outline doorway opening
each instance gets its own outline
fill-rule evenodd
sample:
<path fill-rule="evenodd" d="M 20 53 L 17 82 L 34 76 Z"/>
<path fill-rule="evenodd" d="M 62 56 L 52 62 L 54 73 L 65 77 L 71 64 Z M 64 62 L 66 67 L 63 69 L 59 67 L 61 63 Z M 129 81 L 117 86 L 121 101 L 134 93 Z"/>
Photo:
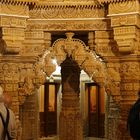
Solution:
<path fill-rule="evenodd" d="M 93 137 L 104 138 L 105 133 L 104 129 L 105 117 L 105 97 L 104 93 L 101 92 L 100 87 L 98 84 L 94 83 L 86 83 L 85 86 L 85 91 L 88 97 L 87 96 L 88 100 L 88 135 L 89 137 Z"/>
<path fill-rule="evenodd" d="M 39 114 L 40 118 L 40 137 L 56 136 L 57 134 L 57 114 L 58 116 L 57 109 L 57 96 L 60 86 L 60 84 L 58 83 L 46 83 L 40 87 L 40 110 Z"/>
<path fill-rule="evenodd" d="M 101 88 L 98 84 L 91 80 L 85 72 L 81 71 L 80 82 L 80 108 L 84 123 L 84 135 L 86 135 L 86 137 L 91 137 L 104 138 L 105 136 L 105 93 L 102 92 Z M 44 137 L 57 136 L 59 135 L 59 116 L 61 109 L 62 96 L 61 85 L 61 75 L 57 76 L 59 75 L 54 74 L 51 78 L 50 81 L 52 82 L 47 81 L 44 85 L 41 86 L 39 95 L 40 101 L 40 137 Z"/>

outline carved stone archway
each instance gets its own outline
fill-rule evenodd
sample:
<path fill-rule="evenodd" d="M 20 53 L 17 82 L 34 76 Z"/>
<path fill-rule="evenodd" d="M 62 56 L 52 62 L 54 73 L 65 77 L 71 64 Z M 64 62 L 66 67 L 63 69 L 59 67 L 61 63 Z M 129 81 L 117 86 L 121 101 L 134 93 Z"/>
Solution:
<path fill-rule="evenodd" d="M 133 104 L 137 97 L 137 92 L 140 87 L 140 44 L 139 46 L 140 30 L 139 17 L 140 11 L 139 9 L 140 1 L 136 0 L 95 0 L 91 1 L 87 0 L 69 0 L 62 2 L 62 0 L 44 0 L 1 0 L 0 15 L 0 72 L 0 85 L 4 88 L 4 92 L 8 92 L 14 99 L 14 103 L 12 107 L 18 119 L 19 119 L 19 106 L 24 103 L 26 104 L 26 97 L 34 95 L 34 90 L 44 83 L 47 73 L 48 77 L 55 69 L 55 65 L 52 65 L 51 58 L 55 56 L 54 51 L 57 47 L 51 47 L 51 35 L 55 32 L 75 31 L 76 32 L 88 32 L 87 42 L 90 50 L 87 49 L 88 47 L 84 45 L 86 49 L 80 49 L 88 54 L 84 62 L 83 60 L 84 52 L 81 57 L 80 52 L 76 48 L 78 60 L 83 62 L 79 68 L 86 70 L 93 79 L 104 87 L 105 87 L 109 97 L 111 94 L 111 100 L 109 100 L 110 106 L 108 106 L 108 119 L 109 129 L 107 133 L 108 134 L 107 138 L 113 140 L 131 139 L 126 131 L 126 124 L 127 116 L 130 106 Z M 94 57 L 93 52 L 95 51 L 100 56 L 101 56 L 106 63 L 106 66 L 102 65 L 105 72 L 100 71 L 100 63 L 97 67 L 98 60 L 94 73 L 90 67 L 96 65 L 91 65 Z M 62 48 L 62 56 L 67 54 Z M 34 128 L 37 130 L 37 127 L 27 127 L 34 131 Z M 44 50 L 47 50 L 43 58 Z M 57 43 L 58 39 L 55 43 Z M 59 46 L 58 51 L 59 53 Z"/>
<path fill-rule="evenodd" d="M 120 76 L 116 69 L 111 68 L 109 67 L 107 68 L 103 61 L 98 57 L 96 55 L 93 50 L 89 49 L 82 40 L 74 38 L 72 38 L 75 34 L 71 32 L 67 32 L 69 33 L 66 33 L 67 38 L 66 39 L 62 38 L 56 40 L 52 45 L 52 46 L 47 49 L 43 56 L 44 57 L 39 58 L 39 61 L 35 61 L 37 62 L 32 66 L 32 68 L 27 70 L 27 75 L 22 78 L 23 77 L 20 77 L 21 81 L 20 83 L 21 85 L 19 89 L 20 101 L 21 105 L 23 103 L 25 98 L 27 95 L 31 95 L 36 86 L 37 88 L 45 82 L 45 75 L 49 76 L 54 72 L 56 68 L 55 64 L 51 63 L 54 58 L 57 60 L 57 64 L 60 65 L 64 62 L 67 57 L 69 57 L 77 63 L 79 67 L 85 71 L 91 78 L 99 84 L 100 84 L 104 91 L 106 87 L 107 94 L 112 95 L 114 101 L 118 104 L 119 104 L 120 100 Z M 22 74 L 19 75 L 22 76 Z M 22 68 L 21 71 L 22 73 Z"/>
<path fill-rule="evenodd" d="M 47 54 L 45 54 L 44 58 L 46 67 L 45 71 L 48 76 L 50 76 L 53 71 L 55 70 L 55 66 L 52 62 L 51 60 L 55 58 L 57 60 L 57 64 L 59 65 L 67 58 L 65 57 L 70 57 L 74 60 L 76 61 L 80 68 L 81 69 L 82 69 L 95 81 L 99 83 L 101 82 L 104 83 L 105 81 L 106 73 L 104 63 L 102 63 L 100 59 L 97 57 L 95 53 L 88 48 L 82 40 L 74 38 L 71 38 L 75 35 L 73 34 L 75 33 L 70 32 L 66 33 L 67 38 L 66 39 L 60 38 L 62 39 L 57 39 L 53 44 L 49 53 L 47 50 Z"/>
<path fill-rule="evenodd" d="M 82 128 L 83 130 L 82 117 L 80 112 L 79 95 L 79 88 L 80 72 L 82 69 L 95 81 L 100 84 L 104 84 L 105 83 L 105 79 L 106 73 L 103 64 L 90 49 L 86 46 L 84 42 L 79 39 L 73 38 L 74 34 L 75 33 L 69 32 L 67 33 L 66 34 L 66 39 L 60 38 L 62 39 L 57 39 L 53 44 L 51 48 L 51 51 L 46 53 L 43 58 L 44 58 L 44 63 L 46 67 L 45 71 L 48 76 L 50 76 L 53 71 L 55 70 L 55 66 L 52 62 L 52 58 L 57 60 L 57 64 L 61 66 L 62 86 L 62 110 L 60 114 L 60 129 L 59 136 L 60 140 L 83 140 L 83 135 Z"/>

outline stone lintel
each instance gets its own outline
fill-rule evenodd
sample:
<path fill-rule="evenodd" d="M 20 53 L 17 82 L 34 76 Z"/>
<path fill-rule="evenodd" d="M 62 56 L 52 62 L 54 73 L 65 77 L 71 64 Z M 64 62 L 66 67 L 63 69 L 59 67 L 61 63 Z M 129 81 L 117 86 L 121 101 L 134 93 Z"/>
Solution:
<path fill-rule="evenodd" d="M 68 18 L 70 19 L 49 19 L 51 20 L 46 19 L 42 20 L 44 19 L 29 19 L 28 22 L 27 28 L 32 30 L 36 30 L 53 31 L 67 31 L 65 30 L 74 31 L 86 31 L 103 30 L 108 30 L 107 25 L 110 21 L 110 19 L 102 18 L 95 18 L 97 19 L 93 18 L 84 19 L 80 18 L 78 19 L 74 18 L 76 19 Z"/>

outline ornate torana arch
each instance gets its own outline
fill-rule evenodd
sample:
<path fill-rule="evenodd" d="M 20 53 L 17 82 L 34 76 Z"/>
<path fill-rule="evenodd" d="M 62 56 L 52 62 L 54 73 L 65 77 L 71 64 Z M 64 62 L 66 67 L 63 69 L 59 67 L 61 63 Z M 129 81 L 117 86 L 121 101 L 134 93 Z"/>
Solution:
<path fill-rule="evenodd" d="M 74 34 L 75 33 L 69 32 L 65 34 L 67 38 L 61 38 L 56 40 L 49 49 L 47 49 L 43 56 L 35 63 L 31 69 L 26 72 L 27 73 L 25 77 L 24 78 L 20 77 L 20 83 L 23 85 L 20 85 L 19 92 L 22 96 L 23 97 L 27 95 L 33 94 L 34 88 L 37 87 L 37 88 L 45 82 L 46 76 L 51 76 L 52 73 L 56 70 L 56 66 L 53 62 L 54 57 L 57 61 L 57 64 L 60 65 L 65 60 L 67 56 L 72 58 L 72 59 L 76 61 L 80 68 L 84 70 L 89 76 L 90 78 L 99 84 L 102 84 L 102 86 L 105 86 L 107 93 L 113 95 L 114 100 L 118 102 L 120 101 L 120 80 L 121 80 L 120 76 L 118 72 L 112 68 L 107 68 L 100 58 L 96 56 L 97 55 L 86 46 L 84 42 L 79 39 L 73 38 Z M 22 74 L 22 69 L 21 72 Z M 25 100 L 21 101 L 22 102 Z"/>
<path fill-rule="evenodd" d="M 93 80 L 99 83 L 105 83 L 106 72 L 105 71 L 104 65 L 101 61 L 88 47 L 89 46 L 86 46 L 84 42 L 79 39 L 73 38 L 74 34 L 73 32 L 67 32 L 66 35 L 67 38 L 66 39 L 62 38 L 56 40 L 53 44 L 49 53 L 48 51 L 47 53 L 44 57 L 45 63 L 45 68 L 47 69 L 44 69 L 47 75 L 50 76 L 55 70 L 55 66 L 52 62 L 52 58 L 56 58 L 57 62 L 58 66 L 59 65 L 67 58 L 65 57 L 70 57 L 78 63 L 79 67 L 85 71 Z"/>

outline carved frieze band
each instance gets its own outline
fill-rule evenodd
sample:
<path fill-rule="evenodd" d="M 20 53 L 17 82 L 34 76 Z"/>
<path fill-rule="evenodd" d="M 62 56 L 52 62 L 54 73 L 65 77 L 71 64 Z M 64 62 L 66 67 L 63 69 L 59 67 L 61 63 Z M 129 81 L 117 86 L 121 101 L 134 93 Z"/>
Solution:
<path fill-rule="evenodd" d="M 80 8 L 78 8 L 75 6 L 62 7 L 61 9 L 61 7 L 57 7 L 53 6 L 54 7 L 48 7 L 44 9 L 36 9 L 30 10 L 29 15 L 30 13 L 30 18 L 33 19 L 39 18 L 42 19 L 57 19 L 74 18 L 99 18 L 104 17 L 104 9 L 102 8 L 98 9 L 91 6 L 92 7 L 85 7 L 84 4 L 82 8 L 78 7 Z"/>
<path fill-rule="evenodd" d="M 138 27 L 140 27 L 140 15 L 136 14 L 132 14 L 134 15 L 124 15 L 112 16 L 111 19 L 111 26 L 113 27 L 120 26 L 135 25 Z"/>
<path fill-rule="evenodd" d="M 80 19 L 82 20 L 47 20 L 43 21 L 37 20 L 29 20 L 28 23 L 27 28 L 30 30 L 36 30 L 40 29 L 46 31 L 60 31 L 73 30 L 71 31 L 78 30 L 82 30 L 80 31 L 87 30 L 106 30 L 107 28 L 107 24 L 108 20 L 106 20 L 106 22 L 101 19 L 91 20 L 85 20 L 87 21 Z"/>
<path fill-rule="evenodd" d="M 26 18 L 20 17 L 6 16 L 0 16 L 0 26 L 3 27 L 11 27 L 22 28 L 26 28 Z"/>

